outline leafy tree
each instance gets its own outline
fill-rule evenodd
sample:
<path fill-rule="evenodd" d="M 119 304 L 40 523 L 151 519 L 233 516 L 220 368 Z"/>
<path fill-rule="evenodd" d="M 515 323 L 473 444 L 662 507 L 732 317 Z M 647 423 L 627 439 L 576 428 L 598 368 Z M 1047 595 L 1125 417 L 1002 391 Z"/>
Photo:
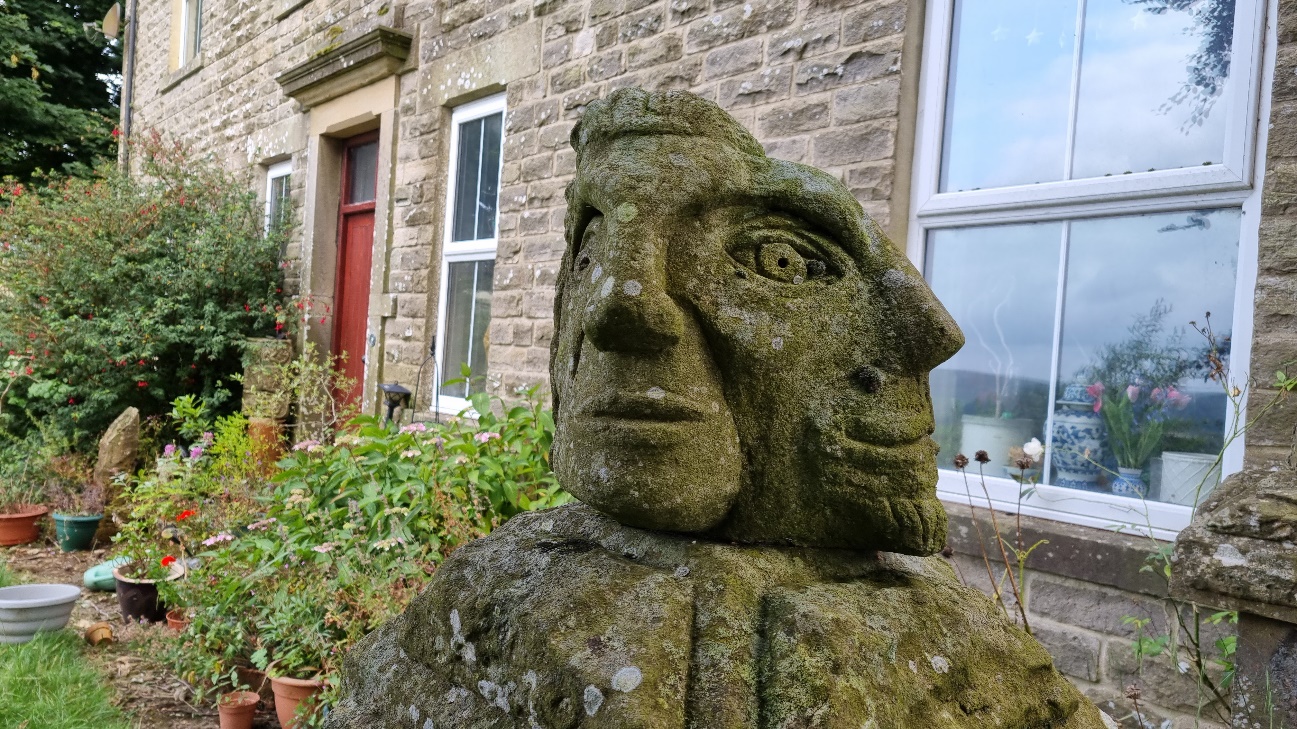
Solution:
<path fill-rule="evenodd" d="M 209 159 L 197 159 L 154 136 L 136 150 L 146 173 L 132 178 L 106 163 L 93 178 L 65 178 L 34 188 L 18 184 L 0 185 L 0 341 L 0 387 L 10 383 L 0 418 L 0 430 L 21 437 L 35 428 L 61 430 L 61 435 L 84 448 L 127 406 L 137 406 L 144 416 L 166 412 L 175 398 L 191 394 L 218 415 L 236 408 L 240 389 L 230 376 L 240 372 L 246 337 L 273 334 L 288 318 L 281 301 L 282 272 L 277 261 L 281 235 L 263 233 L 264 216 L 254 194 Z"/>
<path fill-rule="evenodd" d="M 89 173 L 97 157 L 113 155 L 115 145 L 112 132 L 116 122 L 120 56 L 114 45 L 86 40 L 83 23 L 99 23 L 114 0 L 0 0 L 0 120 L 0 178 L 11 176 L 27 182 L 39 171 L 83 175 Z"/>

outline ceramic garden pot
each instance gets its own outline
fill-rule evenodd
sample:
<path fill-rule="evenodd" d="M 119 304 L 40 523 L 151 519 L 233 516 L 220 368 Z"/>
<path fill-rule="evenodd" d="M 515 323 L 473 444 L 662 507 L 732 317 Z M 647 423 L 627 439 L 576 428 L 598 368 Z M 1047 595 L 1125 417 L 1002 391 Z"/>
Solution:
<path fill-rule="evenodd" d="M 275 707 L 277 716 L 283 729 L 294 729 L 299 723 L 298 715 L 299 705 L 307 704 L 301 708 L 303 717 L 309 709 L 314 696 L 324 687 L 324 681 L 316 679 L 298 679 L 282 677 L 270 677 L 271 684 L 275 699 Z"/>
<path fill-rule="evenodd" d="M 123 575 L 122 571 L 127 565 L 113 569 L 113 576 L 115 580 L 117 597 L 124 619 L 129 622 L 147 621 L 153 623 L 162 622 L 166 617 L 168 610 L 159 598 L 156 580 L 130 578 Z M 173 568 L 172 575 L 167 579 L 172 580 L 177 579 L 183 575 L 183 569 Z"/>
<path fill-rule="evenodd" d="M 11 513 L 0 513 L 0 546 L 8 546 L 24 544 L 35 541 L 39 536 L 39 520 L 49 511 L 43 506 L 28 506 Z"/>
<path fill-rule="evenodd" d="M 1113 479 L 1110 485 L 1112 494 L 1116 495 L 1144 499 L 1148 493 L 1148 487 L 1142 477 L 1142 470 L 1137 468 L 1118 468 L 1119 475 Z"/>
<path fill-rule="evenodd" d="M 68 515 L 56 513 L 52 515 L 54 523 L 56 536 L 60 549 L 64 552 L 91 550 L 100 522 L 103 518 L 102 514 L 85 516 L 81 515 Z"/>
<path fill-rule="evenodd" d="M 984 473 L 988 476 L 1003 477 L 1018 473 L 1018 469 L 1010 463 L 1009 452 L 1011 448 L 1021 447 L 1034 436 L 1038 435 L 1036 421 L 1022 418 L 1010 419 L 971 415 L 962 415 L 962 428 L 959 452 L 963 453 L 971 459 L 978 450 L 986 451 L 991 460 L 984 467 Z"/>
<path fill-rule="evenodd" d="M 217 703 L 220 729 L 251 729 L 260 695 L 250 691 L 241 691 L 224 694 Z"/>
<path fill-rule="evenodd" d="M 1054 416 L 1051 460 L 1054 468 L 1053 485 L 1089 491 L 1099 491 L 1098 480 L 1103 454 L 1102 440 L 1103 432 L 1103 416 L 1094 410 L 1094 398 L 1087 393 L 1084 385 L 1072 384 L 1066 387 L 1062 399 L 1057 401 Z"/>
<path fill-rule="evenodd" d="M 32 640 L 37 632 L 62 629 L 68 622 L 75 602 L 82 592 L 76 585 L 56 584 L 26 584 L 0 588 L 0 643 L 24 643 Z"/>

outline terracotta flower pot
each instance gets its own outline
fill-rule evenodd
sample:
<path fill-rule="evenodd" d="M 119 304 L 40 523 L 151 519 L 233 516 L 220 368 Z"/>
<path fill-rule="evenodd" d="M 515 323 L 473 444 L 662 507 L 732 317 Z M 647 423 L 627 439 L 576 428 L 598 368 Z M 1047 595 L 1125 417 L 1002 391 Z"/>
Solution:
<path fill-rule="evenodd" d="M 263 700 L 273 700 L 273 694 L 271 684 L 264 671 L 251 667 L 240 666 L 235 669 L 240 686 L 246 687 L 250 690 L 259 694 Z"/>
<path fill-rule="evenodd" d="M 302 716 L 306 716 L 311 708 L 312 699 L 325 685 L 321 679 L 298 679 L 282 677 L 271 677 L 271 683 L 274 694 L 276 714 L 283 729 L 294 729 L 298 724 L 299 704 L 306 704 L 300 708 Z"/>
<path fill-rule="evenodd" d="M 260 699 L 258 693 L 247 691 L 241 691 L 224 694 L 217 703 L 220 729 L 251 729 L 257 705 Z"/>
<path fill-rule="evenodd" d="M 85 638 L 93 647 L 105 642 L 111 643 L 115 640 L 111 625 L 110 623 L 101 621 L 93 624 L 88 627 L 85 632 Z"/>
<path fill-rule="evenodd" d="M 179 632 L 184 631 L 191 621 L 186 617 L 185 608 L 177 608 L 168 611 L 166 614 L 166 621 L 169 628 L 175 631 Z"/>
<path fill-rule="evenodd" d="M 35 541 L 39 536 L 39 520 L 49 511 L 43 506 L 28 506 L 12 513 L 0 513 L 0 546 L 9 546 L 29 543 Z"/>

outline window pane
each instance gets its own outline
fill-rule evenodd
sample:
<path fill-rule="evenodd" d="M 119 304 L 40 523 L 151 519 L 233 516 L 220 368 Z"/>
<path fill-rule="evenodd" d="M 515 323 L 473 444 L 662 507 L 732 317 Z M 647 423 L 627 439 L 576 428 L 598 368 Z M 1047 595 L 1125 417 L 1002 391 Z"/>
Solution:
<path fill-rule="evenodd" d="M 476 240 L 478 195 L 481 165 L 483 119 L 477 119 L 459 125 L 459 147 L 456 166 L 454 217 L 452 231 L 452 241 Z"/>
<path fill-rule="evenodd" d="M 448 265 L 446 324 L 443 382 L 461 378 L 462 365 L 468 364 L 472 374 L 469 382 L 442 386 L 443 394 L 456 397 L 466 397 L 472 392 L 480 391 L 487 371 L 487 352 L 486 337 L 490 319 L 494 260 L 453 262 Z"/>
<path fill-rule="evenodd" d="M 351 204 L 374 201 L 376 196 L 376 178 L 378 145 L 376 141 L 354 147 L 349 150 L 349 174 L 350 178 L 348 187 L 347 202 Z"/>
<path fill-rule="evenodd" d="M 1228 86 L 1235 7 L 1235 0 L 1204 0 L 1195 3 L 1118 0 L 1087 0 L 1073 172 L 1075 178 L 1222 163 L 1225 134 L 1225 108 L 1215 105 Z"/>
<path fill-rule="evenodd" d="M 477 220 L 477 239 L 493 238 L 495 234 L 496 214 L 499 189 L 500 158 L 502 139 L 501 131 L 503 114 L 497 113 L 483 119 L 483 134 L 480 190 L 477 196 L 478 201 Z"/>
<path fill-rule="evenodd" d="M 1041 223 L 932 231 L 929 235 L 926 260 L 930 285 L 964 331 L 967 343 L 959 353 L 932 372 L 931 385 L 942 468 L 951 468 L 950 458 L 961 452 L 971 457 L 979 450 L 986 450 L 992 461 L 984 468 L 987 476 L 1016 476 L 1018 470 L 1010 467 L 1009 450 L 1035 437 L 1044 443 L 1057 295 L 1056 290 L 1063 223 Z"/>
<path fill-rule="evenodd" d="M 1075 0 L 958 0 L 955 9 L 940 191 L 945 192 L 1059 180 L 1063 178 L 1078 8 Z"/>
<path fill-rule="evenodd" d="M 1054 484 L 1136 496 L 1145 489 L 1149 499 L 1190 504 L 1223 440 L 1228 403 L 1219 383 L 1205 379 L 1206 340 L 1192 328 L 1206 324 L 1206 312 L 1223 350 L 1227 349 L 1232 320 L 1241 211 L 1213 210 L 1085 220 L 1071 223 L 1060 362 L 1060 381 L 1052 459 Z M 1117 478 L 1122 467 L 1130 468 L 1142 484 Z M 1204 485 L 1203 493 L 1216 483 L 1213 475 Z M 1101 412 L 1094 412 L 1096 394 Z M 1066 431 L 1067 423 L 1080 430 Z"/>
<path fill-rule="evenodd" d="M 268 224 L 271 229 L 284 225 L 288 222 L 289 205 L 290 175 L 282 175 L 270 179 L 267 202 L 268 208 Z"/>

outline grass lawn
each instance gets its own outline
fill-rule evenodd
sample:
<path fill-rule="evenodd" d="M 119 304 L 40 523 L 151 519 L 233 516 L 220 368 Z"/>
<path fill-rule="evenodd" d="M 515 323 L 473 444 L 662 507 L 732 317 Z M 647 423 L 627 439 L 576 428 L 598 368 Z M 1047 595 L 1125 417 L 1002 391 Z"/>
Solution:
<path fill-rule="evenodd" d="M 65 630 L 51 633 L 42 633 L 29 643 L 17 645 L 0 645 L 0 727 L 7 729 L 131 729 L 121 711 L 110 704 L 110 694 L 104 677 L 82 654 L 83 642 L 74 632 Z M 15 578 L 0 561 L 0 586 L 12 584 Z"/>

